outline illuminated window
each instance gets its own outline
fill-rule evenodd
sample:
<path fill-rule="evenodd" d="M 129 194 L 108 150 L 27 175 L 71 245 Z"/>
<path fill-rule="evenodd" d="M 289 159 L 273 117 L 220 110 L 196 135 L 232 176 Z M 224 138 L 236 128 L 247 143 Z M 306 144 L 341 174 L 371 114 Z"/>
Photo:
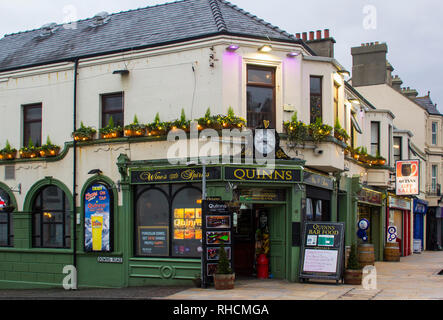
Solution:
<path fill-rule="evenodd" d="M 33 220 L 33 231 L 32 235 L 33 239 L 33 247 L 52 248 L 70 248 L 70 241 L 71 237 L 70 228 L 70 205 L 67 197 L 61 189 L 54 185 L 49 185 L 41 189 L 35 198 L 32 210 Z"/>
<path fill-rule="evenodd" d="M 269 68 L 249 65 L 247 69 L 247 121 L 248 127 L 254 128 L 261 125 L 265 119 L 270 121 L 270 128 L 275 128 L 275 68 Z"/>

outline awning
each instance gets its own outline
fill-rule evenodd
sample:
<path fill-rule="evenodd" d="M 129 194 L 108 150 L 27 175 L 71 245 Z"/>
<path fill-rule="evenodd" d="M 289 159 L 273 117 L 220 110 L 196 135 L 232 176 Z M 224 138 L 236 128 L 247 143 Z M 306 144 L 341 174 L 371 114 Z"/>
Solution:
<path fill-rule="evenodd" d="M 360 127 L 356 118 L 355 119 L 355 114 L 351 113 L 351 121 L 352 125 L 357 132 L 361 134 L 363 133 Z"/>

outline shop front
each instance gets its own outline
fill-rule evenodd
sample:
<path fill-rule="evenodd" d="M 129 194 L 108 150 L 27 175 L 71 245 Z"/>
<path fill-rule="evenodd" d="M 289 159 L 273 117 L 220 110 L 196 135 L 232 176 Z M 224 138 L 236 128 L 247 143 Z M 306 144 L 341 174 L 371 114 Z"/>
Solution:
<path fill-rule="evenodd" d="M 357 220 L 366 219 L 369 223 L 368 229 L 366 230 L 367 238 L 365 242 L 374 245 L 374 250 L 375 258 L 378 262 L 383 260 L 384 233 L 383 222 L 384 222 L 383 207 L 383 193 L 367 188 L 362 188 L 358 195 Z M 357 233 L 357 225 L 355 231 Z"/>
<path fill-rule="evenodd" d="M 427 210 L 428 206 L 428 202 L 424 200 L 420 199 L 413 199 L 413 215 L 414 213 L 413 224 L 414 229 L 413 236 L 413 252 L 420 252 L 424 250 L 424 246 L 425 222 L 425 217 Z"/>
<path fill-rule="evenodd" d="M 127 250 L 128 286 L 155 284 L 185 284 L 201 275 L 202 256 L 208 265 L 207 272 L 212 272 L 217 263 L 214 242 L 205 242 L 213 246 L 204 252 L 203 241 L 212 241 L 225 247 L 233 269 L 237 276 L 245 279 L 258 277 L 257 264 L 259 256 L 265 254 L 268 260 L 269 268 L 268 277 L 293 281 L 298 281 L 302 223 L 307 220 L 328 221 L 336 215 L 333 198 L 334 181 L 331 177 L 305 172 L 301 161 L 289 160 L 277 165 L 275 169 L 242 165 L 209 165 L 205 167 L 206 174 L 203 180 L 203 166 L 184 167 L 162 166 L 148 166 L 140 162 L 129 162 L 125 164 L 128 172 L 126 182 L 122 182 L 124 198 L 132 199 L 132 206 L 128 210 L 128 227 L 133 230 L 127 235 L 132 237 Z M 232 211 L 232 221 L 214 220 L 214 224 L 222 223 L 223 230 L 217 233 L 217 226 L 213 226 L 214 230 L 206 230 L 208 221 L 202 221 L 205 217 L 202 206 L 203 184 L 207 199 L 226 202 Z"/>
<path fill-rule="evenodd" d="M 402 197 L 397 197 L 393 195 L 389 194 L 388 201 L 388 205 L 386 219 L 386 239 L 388 235 L 388 230 L 395 230 L 396 240 L 399 244 L 401 256 L 407 256 L 412 254 L 412 234 L 411 225 L 412 221 L 411 216 L 411 199 Z M 388 229 L 393 226 L 396 229 Z"/>

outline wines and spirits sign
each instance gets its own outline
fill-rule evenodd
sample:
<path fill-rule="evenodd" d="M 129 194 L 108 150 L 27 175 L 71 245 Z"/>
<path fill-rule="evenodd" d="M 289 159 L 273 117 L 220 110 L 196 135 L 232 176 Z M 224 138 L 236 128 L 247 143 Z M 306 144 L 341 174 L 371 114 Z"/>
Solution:
<path fill-rule="evenodd" d="M 321 279 L 338 280 L 342 279 L 344 260 L 344 223 L 322 222 L 306 222 L 304 232 L 302 248 L 302 254 L 300 270 L 300 279 Z"/>

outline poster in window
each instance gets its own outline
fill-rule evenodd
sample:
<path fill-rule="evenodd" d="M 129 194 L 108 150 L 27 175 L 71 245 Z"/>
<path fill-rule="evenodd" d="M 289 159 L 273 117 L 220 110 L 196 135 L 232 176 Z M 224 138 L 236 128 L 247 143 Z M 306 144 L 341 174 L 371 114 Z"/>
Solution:
<path fill-rule="evenodd" d="M 201 246 L 202 232 L 201 208 L 191 208 L 174 208 L 173 235 L 173 256 L 181 256 L 196 257 L 200 255 L 197 249 Z"/>
<path fill-rule="evenodd" d="M 209 247 L 211 248 L 207 248 L 207 260 L 219 260 L 219 257 L 220 247 Z M 227 256 L 228 259 L 231 260 L 231 249 L 232 248 L 228 247 L 223 248 L 225 249 Z"/>
<path fill-rule="evenodd" d="M 230 216 L 207 216 L 206 219 L 206 227 L 209 229 L 227 229 L 231 227 Z"/>
<path fill-rule="evenodd" d="M 10 200 L 9 196 L 4 190 L 0 189 L 0 212 L 4 211 L 8 211 L 9 207 Z"/>
<path fill-rule="evenodd" d="M 108 252 L 112 250 L 111 245 L 111 200 L 108 188 L 102 184 L 92 184 L 86 191 L 84 197 L 84 239 L 85 251 L 94 252 Z"/>
<path fill-rule="evenodd" d="M 231 242 L 231 232 L 229 231 L 211 231 L 206 233 L 207 244 L 209 245 L 213 245 L 230 244 Z"/>
<path fill-rule="evenodd" d="M 158 256 L 167 256 L 169 248 L 169 238 L 168 236 L 169 232 L 169 228 L 165 226 L 140 226 L 139 229 L 139 247 L 139 255 Z"/>

